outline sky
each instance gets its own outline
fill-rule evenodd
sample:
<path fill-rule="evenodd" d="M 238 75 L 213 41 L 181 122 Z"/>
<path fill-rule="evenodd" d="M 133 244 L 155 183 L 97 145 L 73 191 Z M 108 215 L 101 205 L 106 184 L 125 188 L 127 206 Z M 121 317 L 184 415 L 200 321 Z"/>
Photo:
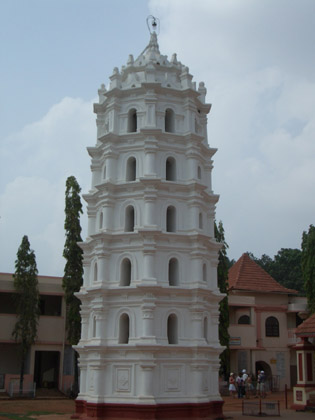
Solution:
<path fill-rule="evenodd" d="M 175 51 L 179 60 L 188 67 L 196 82 L 204 81 L 207 88 L 207 101 L 213 105 L 208 120 L 208 138 L 210 146 L 219 149 L 214 157 L 213 190 L 220 195 L 215 219 L 223 221 L 229 257 L 236 260 L 245 252 L 249 251 L 259 258 L 264 253 L 272 257 L 282 248 L 300 248 L 302 234 L 315 220 L 315 0 L 153 0 L 0 0 L 0 272 L 14 272 L 17 249 L 26 234 L 35 252 L 39 274 L 62 276 L 65 262 L 62 256 L 64 241 L 64 198 L 66 177 L 76 176 L 84 194 L 91 186 L 90 160 L 85 147 L 96 145 L 96 129 L 93 103 L 97 101 L 97 90 L 102 83 L 108 84 L 113 68 L 125 65 L 130 53 L 137 57 L 150 40 L 145 18 L 152 14 L 160 19 L 159 45 L 161 53 L 170 57 Z M 84 202 L 84 213 L 81 218 L 82 238 L 86 238 L 87 217 Z"/>

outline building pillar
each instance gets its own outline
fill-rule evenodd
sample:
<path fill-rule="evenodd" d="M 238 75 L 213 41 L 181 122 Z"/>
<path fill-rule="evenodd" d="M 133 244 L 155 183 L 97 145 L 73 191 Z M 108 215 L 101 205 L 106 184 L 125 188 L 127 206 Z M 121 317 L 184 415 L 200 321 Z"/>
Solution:
<path fill-rule="evenodd" d="M 151 196 L 153 197 L 145 197 L 144 206 L 144 227 L 156 227 L 155 218 L 155 212 L 156 196 Z"/>
<path fill-rule="evenodd" d="M 140 365 L 142 373 L 142 379 L 141 383 L 140 396 L 143 397 L 149 397 L 153 398 L 154 392 L 154 369 L 156 365 L 153 363 L 144 363 Z"/>
<path fill-rule="evenodd" d="M 87 212 L 88 218 L 88 236 L 89 236 L 95 233 L 95 229 L 96 211 L 94 210 L 89 210 L 89 208 Z"/>
<path fill-rule="evenodd" d="M 113 203 L 110 201 L 109 201 L 105 203 L 103 209 L 103 229 L 106 231 L 112 230 L 113 226 L 112 225 L 112 219 L 113 207 Z"/>
<path fill-rule="evenodd" d="M 117 155 L 112 152 L 110 152 L 106 157 L 106 178 L 109 180 L 115 180 L 116 176 L 116 159 Z"/>
<path fill-rule="evenodd" d="M 143 276 L 144 276 L 143 280 L 156 280 L 155 271 L 155 251 L 149 250 L 144 250 L 143 255 L 143 260 L 144 258 L 143 265 Z"/>
<path fill-rule="evenodd" d="M 191 314 L 192 334 L 192 338 L 196 340 L 201 340 L 203 337 L 203 312 L 195 308 L 191 308 Z"/>

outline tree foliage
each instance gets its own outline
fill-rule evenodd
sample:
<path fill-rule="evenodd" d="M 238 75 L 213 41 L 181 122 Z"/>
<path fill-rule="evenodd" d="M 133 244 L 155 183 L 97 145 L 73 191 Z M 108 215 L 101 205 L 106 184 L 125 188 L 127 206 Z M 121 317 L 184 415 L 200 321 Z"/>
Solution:
<path fill-rule="evenodd" d="M 30 249 L 30 244 L 27 236 L 23 236 L 22 241 L 17 253 L 17 258 L 15 262 L 15 272 L 13 276 L 14 282 L 16 306 L 17 320 L 12 334 L 15 339 L 20 345 L 21 364 L 20 371 L 20 393 L 23 388 L 25 360 L 31 346 L 35 341 L 37 334 L 37 328 L 39 316 L 39 297 L 36 260 L 34 251 Z"/>
<path fill-rule="evenodd" d="M 281 248 L 272 260 L 268 255 L 264 254 L 260 258 L 256 258 L 252 253 L 248 253 L 249 256 L 279 283 L 286 288 L 297 290 L 301 296 L 304 294 L 304 290 L 301 263 L 302 252 L 298 249 L 285 248 Z"/>
<path fill-rule="evenodd" d="M 308 306 L 311 313 L 315 313 L 315 227 L 310 224 L 308 232 L 304 231 L 302 237 L 302 270 L 304 282 L 305 289 L 308 301 Z"/>
<path fill-rule="evenodd" d="M 83 272 L 83 252 L 77 243 L 82 241 L 81 237 L 80 214 L 83 214 L 80 193 L 81 189 L 74 176 L 69 176 L 66 181 L 65 204 L 65 221 L 64 225 L 66 238 L 64 248 L 63 255 L 66 260 L 63 279 L 63 287 L 65 292 L 65 296 L 67 311 L 66 321 L 67 329 L 67 337 L 70 343 L 74 345 L 78 343 L 81 333 L 80 300 L 74 294 L 79 291 L 82 284 Z"/>
<path fill-rule="evenodd" d="M 220 344 L 227 348 L 220 354 L 220 374 L 227 379 L 230 371 L 230 360 L 229 339 L 230 339 L 228 331 L 229 323 L 229 313 L 227 292 L 228 294 L 228 271 L 230 264 L 227 254 L 227 250 L 228 246 L 225 240 L 225 235 L 222 221 L 220 221 L 218 225 L 215 223 L 215 239 L 223 245 L 219 253 L 218 266 L 217 270 L 218 278 L 218 285 L 220 292 L 226 294 L 226 296 L 220 301 L 219 308 L 219 336 Z"/>

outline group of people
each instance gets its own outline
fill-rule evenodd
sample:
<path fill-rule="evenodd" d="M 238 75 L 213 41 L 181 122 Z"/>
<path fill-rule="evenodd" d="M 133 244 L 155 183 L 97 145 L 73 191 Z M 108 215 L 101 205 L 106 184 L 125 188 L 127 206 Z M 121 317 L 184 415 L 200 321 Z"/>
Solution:
<path fill-rule="evenodd" d="M 254 380 L 253 376 L 246 373 L 246 369 L 243 369 L 235 379 L 235 373 L 230 373 L 229 382 L 229 388 L 230 396 L 236 397 L 236 393 L 239 398 L 249 398 L 252 396 L 264 398 L 266 394 L 265 393 L 265 374 L 263 370 L 258 370 L 256 380 L 256 389 L 254 385 Z"/>

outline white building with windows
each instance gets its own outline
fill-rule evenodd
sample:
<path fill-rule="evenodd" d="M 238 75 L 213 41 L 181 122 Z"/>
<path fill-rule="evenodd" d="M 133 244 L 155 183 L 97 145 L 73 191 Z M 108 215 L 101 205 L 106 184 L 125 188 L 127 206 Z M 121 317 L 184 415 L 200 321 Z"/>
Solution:
<path fill-rule="evenodd" d="M 219 245 L 214 238 L 215 205 L 219 197 L 213 193 L 211 182 L 212 158 L 217 149 L 209 147 L 207 139 L 207 115 L 212 107 L 205 102 L 206 89 L 203 82 L 197 88 L 187 67 L 180 63 L 174 54 L 170 61 L 160 53 L 156 33 L 152 31 L 149 44 L 136 60 L 131 54 L 125 66 L 113 70 L 108 91 L 103 84 L 99 90 L 99 102 L 93 107 L 97 117 L 97 141 L 95 146 L 87 148 L 91 157 L 92 189 L 85 196 L 89 221 L 88 236 L 81 246 L 84 251 L 84 283 L 78 295 L 82 302 L 82 337 L 77 347 L 80 357 L 80 391 L 76 404 L 77 416 L 107 418 L 177 418 L 212 419 L 222 414 L 222 402 L 218 388 L 219 355 L 222 350 L 218 338 L 218 303 L 222 297 L 217 286 L 217 262 Z"/>
<path fill-rule="evenodd" d="M 284 287 L 274 279 L 250 258 L 248 254 L 243 254 L 240 258 L 229 270 L 229 294 L 228 298 L 229 308 L 230 362 L 232 372 L 240 372 L 245 368 L 248 373 L 257 377 L 258 370 L 264 370 L 266 379 L 266 390 L 284 390 L 285 386 L 292 387 L 297 383 L 296 354 L 296 345 L 299 341 L 295 333 L 296 327 L 302 322 L 302 318 L 307 314 L 307 301 L 306 297 L 297 296 L 298 292 Z"/>

